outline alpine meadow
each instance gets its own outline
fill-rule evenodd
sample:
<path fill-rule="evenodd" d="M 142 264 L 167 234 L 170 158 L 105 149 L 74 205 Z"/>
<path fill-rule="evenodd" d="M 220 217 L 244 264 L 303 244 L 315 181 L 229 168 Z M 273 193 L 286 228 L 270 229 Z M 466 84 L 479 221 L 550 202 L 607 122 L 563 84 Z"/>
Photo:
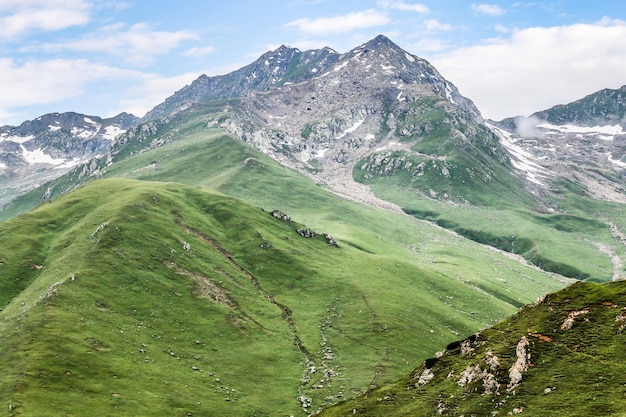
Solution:
<path fill-rule="evenodd" d="M 626 199 L 626 88 L 602 90 L 572 103 L 501 121 L 489 120 L 427 61 L 406 51 L 381 34 L 343 54 L 328 48 L 303 51 L 283 45 L 226 76 L 201 76 L 139 118 L 125 113 L 109 119 L 75 113 L 52 113 L 18 126 L 0 126 L 0 353 L 0 402 L 9 416 L 313 416 L 493 416 L 498 415 L 623 416 L 626 403 L 625 355 Z"/>

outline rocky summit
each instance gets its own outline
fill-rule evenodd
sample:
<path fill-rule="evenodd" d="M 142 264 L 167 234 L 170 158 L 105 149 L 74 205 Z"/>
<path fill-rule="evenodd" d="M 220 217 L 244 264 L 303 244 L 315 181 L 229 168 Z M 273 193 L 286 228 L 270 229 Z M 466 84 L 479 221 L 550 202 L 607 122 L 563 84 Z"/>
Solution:
<path fill-rule="evenodd" d="M 495 136 L 485 125 L 480 113 L 471 101 L 460 94 L 455 86 L 444 78 L 426 61 L 403 50 L 384 36 L 380 36 L 344 54 L 337 56 L 325 70 L 309 73 L 309 78 L 300 82 L 286 82 L 269 90 L 246 96 L 233 106 L 222 126 L 285 165 L 295 168 L 339 193 L 361 199 L 368 195 L 367 188 L 353 180 L 353 170 L 357 167 L 363 172 L 359 175 L 361 184 L 376 176 L 388 176 L 408 170 L 417 184 L 424 177 L 448 178 L 458 171 L 470 172 L 480 181 L 490 183 L 498 167 L 509 163 L 506 154 Z M 451 187 L 440 195 L 463 200 L 463 192 Z M 460 153 L 464 155 L 455 162 L 447 158 Z"/>

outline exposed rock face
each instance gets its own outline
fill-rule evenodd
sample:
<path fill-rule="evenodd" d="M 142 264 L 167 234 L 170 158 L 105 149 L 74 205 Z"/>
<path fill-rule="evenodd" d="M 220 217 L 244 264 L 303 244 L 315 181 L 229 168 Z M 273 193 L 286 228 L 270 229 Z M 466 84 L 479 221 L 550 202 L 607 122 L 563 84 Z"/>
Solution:
<path fill-rule="evenodd" d="M 529 187 L 543 192 L 551 188 L 557 179 L 564 178 L 570 181 L 578 193 L 598 199 L 626 203 L 626 129 L 626 85 L 617 90 L 605 89 L 569 104 L 556 106 L 550 109 L 535 113 L 528 118 L 520 117 L 506 119 L 493 124 L 492 128 L 499 135 L 504 146 L 509 150 L 513 164 L 517 171 L 528 180 Z"/>
<path fill-rule="evenodd" d="M 570 330 L 573 326 L 577 317 L 583 315 L 585 315 L 589 313 L 589 309 L 582 309 L 584 310 L 570 312 L 567 317 L 563 322 L 560 327 L 561 330 Z"/>
<path fill-rule="evenodd" d="M 8 126 L 0 127 L 0 207 L 14 197 L 49 180 L 59 177 L 78 164 L 106 154 L 111 148 L 116 138 L 140 120 L 136 117 L 125 112 L 109 120 L 70 112 L 48 114 L 31 121 L 27 121 L 16 127 Z"/>
<path fill-rule="evenodd" d="M 522 380 L 524 371 L 525 373 L 528 369 L 530 356 L 526 349 L 528 347 L 529 343 L 528 339 L 525 336 L 521 338 L 516 347 L 516 361 L 509 370 L 509 374 L 510 382 L 508 386 L 508 390 L 512 390 L 517 387 Z"/>
<path fill-rule="evenodd" d="M 312 230 L 308 229 L 298 229 L 297 232 L 299 235 L 305 238 L 315 238 L 316 236 L 316 235 Z"/>
<path fill-rule="evenodd" d="M 403 50 L 382 35 L 333 60 L 328 67 L 300 83 L 283 83 L 265 92 L 248 95 L 238 103 L 236 112 L 221 125 L 228 130 L 285 165 L 311 175 L 314 180 L 344 194 L 357 195 L 353 174 L 355 166 L 367 175 L 391 175 L 407 169 L 416 178 L 425 174 L 448 178 L 457 167 L 446 162 L 446 157 L 457 152 L 466 152 L 477 155 L 488 154 L 495 164 L 508 164 L 507 155 L 495 136 L 485 125 L 479 112 L 470 100 L 460 95 L 455 86 L 446 80 L 426 61 Z M 443 137 L 441 144 L 423 153 L 413 147 L 436 133 Z M 474 163 L 481 166 L 480 171 L 493 172 L 486 162 L 489 158 L 475 157 Z"/>
<path fill-rule="evenodd" d="M 272 214 L 272 216 L 280 220 L 289 222 L 292 219 L 288 215 L 280 210 L 273 210 L 271 214 Z"/>
<path fill-rule="evenodd" d="M 203 101 L 242 97 L 254 92 L 265 91 L 277 85 L 288 83 L 297 83 L 323 72 L 337 60 L 339 54 L 330 48 L 326 48 L 304 52 L 284 45 L 273 51 L 269 51 L 251 64 L 229 74 L 212 77 L 203 75 L 168 98 L 145 115 L 143 120 L 151 120 L 166 116 L 183 110 L 196 103 Z"/>

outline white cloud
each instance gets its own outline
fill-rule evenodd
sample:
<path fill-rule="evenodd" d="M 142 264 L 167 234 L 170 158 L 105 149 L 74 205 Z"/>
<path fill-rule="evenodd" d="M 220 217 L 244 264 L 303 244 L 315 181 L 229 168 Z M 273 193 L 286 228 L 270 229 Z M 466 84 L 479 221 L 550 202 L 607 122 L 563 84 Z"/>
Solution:
<path fill-rule="evenodd" d="M 81 39 L 60 43 L 49 43 L 42 46 L 42 50 L 53 51 L 67 50 L 78 52 L 103 53 L 120 58 L 129 63 L 145 66 L 151 64 L 154 56 L 167 53 L 185 41 L 198 39 L 198 35 L 192 32 L 184 30 L 173 32 L 158 31 L 154 30 L 148 25 L 144 23 L 139 23 L 128 27 L 120 23 L 101 28 L 98 32 L 87 35 Z"/>
<path fill-rule="evenodd" d="M 90 6 L 85 0 L 0 0 L 0 39 L 7 40 L 12 40 L 36 31 L 55 31 L 74 26 L 87 24 L 90 19 Z"/>
<path fill-rule="evenodd" d="M 435 52 L 444 50 L 450 48 L 450 45 L 445 41 L 441 39 L 425 37 L 421 39 L 416 43 L 412 44 L 409 49 L 416 52 L 417 56 L 423 56 L 425 52 Z"/>
<path fill-rule="evenodd" d="M 617 88 L 626 83 L 624 72 L 626 64 L 626 22 L 604 19 L 596 24 L 580 24 L 547 28 L 537 27 L 513 31 L 511 37 L 476 46 L 458 49 L 430 59 L 442 74 L 459 88 L 461 93 L 473 100 L 486 117 L 497 119 L 519 115 L 526 115 L 560 104 L 567 103 L 604 88 Z"/>
<path fill-rule="evenodd" d="M 429 19 L 424 21 L 425 28 L 430 31 L 449 31 L 453 29 L 452 25 L 442 23 L 435 19 Z"/>
<path fill-rule="evenodd" d="M 499 16 L 507 12 L 497 5 L 491 4 L 472 4 L 471 6 L 472 10 L 480 14 L 491 16 Z"/>
<path fill-rule="evenodd" d="M 391 22 L 387 15 L 373 9 L 369 9 L 363 11 L 350 13 L 346 15 L 338 16 L 327 18 L 319 18 L 315 19 L 303 18 L 287 23 L 286 27 L 292 27 L 304 32 L 315 34 L 342 33 L 349 32 L 358 29 L 384 25 Z"/>
<path fill-rule="evenodd" d="M 189 49 L 184 52 L 183 53 L 184 56 L 197 57 L 208 55 L 214 52 L 215 52 L 216 48 L 212 46 L 208 46 L 204 47 L 194 47 Z"/>
<path fill-rule="evenodd" d="M 494 29 L 496 32 L 504 34 L 509 33 L 512 31 L 511 29 L 505 26 L 500 24 L 496 24 L 494 27 Z"/>
<path fill-rule="evenodd" d="M 16 114 L 16 109 L 26 106 L 54 103 L 61 103 L 65 100 L 83 95 L 88 84 L 99 81 L 108 80 L 141 78 L 141 73 L 92 63 L 87 60 L 80 60 L 58 59 L 45 61 L 33 60 L 20 64 L 11 59 L 0 59 L 0 91 L 4 92 L 0 96 L 0 115 L 6 116 Z"/>
<path fill-rule="evenodd" d="M 379 7 L 395 9 L 403 11 L 410 11 L 424 14 L 429 13 L 429 9 L 427 6 L 420 4 L 416 4 L 406 3 L 402 1 L 380 0 L 378 2 Z"/>
<path fill-rule="evenodd" d="M 201 72 L 195 73 L 185 73 L 170 77 L 165 77 L 155 74 L 143 74 L 139 83 L 134 87 L 127 90 L 125 96 L 120 99 L 119 108 L 110 114 L 110 117 L 123 111 L 128 112 L 140 117 L 180 89 L 181 87 L 189 84 L 200 76 Z"/>

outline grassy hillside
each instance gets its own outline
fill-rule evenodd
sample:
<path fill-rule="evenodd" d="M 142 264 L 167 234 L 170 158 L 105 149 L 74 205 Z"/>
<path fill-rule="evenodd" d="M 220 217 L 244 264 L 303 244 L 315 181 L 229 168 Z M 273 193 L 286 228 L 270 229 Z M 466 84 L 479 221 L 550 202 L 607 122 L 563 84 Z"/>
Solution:
<path fill-rule="evenodd" d="M 404 119 L 406 123 L 398 127 L 400 135 L 407 131 L 402 140 L 414 143 L 421 155 L 449 155 L 445 160 L 434 159 L 424 165 L 402 154 L 372 162 L 367 175 L 358 165 L 354 172 L 357 179 L 368 183 L 381 198 L 397 203 L 415 218 L 432 221 L 469 239 L 520 255 L 541 268 L 572 278 L 602 282 L 626 276 L 626 248 L 619 234 L 626 234 L 626 222 L 619 206 L 593 201 L 564 188 L 551 204 L 561 210 L 556 213 L 537 212 L 533 197 L 521 190 L 521 186 L 506 170 L 500 154 L 490 156 L 489 137 L 486 132 L 476 132 L 468 125 L 460 125 L 467 134 L 476 136 L 476 142 L 463 142 L 463 135 L 451 135 L 448 126 L 432 114 L 427 135 L 408 129 L 416 123 L 415 115 L 407 114 Z M 268 157 L 215 127 L 225 116 L 224 109 L 238 105 L 235 100 L 199 104 L 166 120 L 151 122 L 135 128 L 118 142 L 112 155 L 74 171 L 19 198 L 0 214 L 0 220 L 12 217 L 37 205 L 49 186 L 53 199 L 94 178 L 119 177 L 158 181 L 173 181 L 221 192 L 269 209 L 280 207 L 287 210 L 297 219 L 313 226 L 322 228 L 329 224 L 336 228 L 338 222 L 347 226 L 338 232 L 361 238 L 359 245 L 369 245 L 373 236 L 391 236 L 391 230 L 405 234 L 402 228 L 389 227 L 387 219 L 380 220 L 381 214 L 348 204 L 313 185 L 308 179 L 279 165 Z M 455 202 L 457 194 L 468 196 L 471 189 L 479 205 Z M 420 176 L 421 170 L 441 171 L 440 175 Z M 423 183 L 428 178 L 439 178 L 442 182 Z M 426 197 L 431 189 L 439 198 Z M 401 244 L 411 244 L 405 239 L 399 239 Z M 439 143 L 441 148 L 426 148 Z M 393 166 L 392 175 L 386 169 Z M 377 175 L 378 169 L 386 174 Z"/>
<path fill-rule="evenodd" d="M 370 235 L 337 219 L 337 228 L 315 229 L 317 236 L 307 240 L 295 231 L 306 226 L 274 218 L 269 212 L 229 197 L 173 183 L 101 179 L 24 215 L 0 224 L 0 350 L 5 358 L 1 364 L 0 401 L 9 407 L 11 415 L 37 416 L 54 415 L 288 415 L 314 410 L 397 379 L 441 346 L 504 317 L 548 290 L 561 287 L 564 283 L 454 236 L 409 226 L 418 222 L 396 214 L 386 225 L 406 230 L 395 239 L 412 241 L 412 247 L 402 247 L 385 234 L 372 241 Z M 339 247 L 330 246 L 321 232 L 328 232 L 338 237 Z M 376 210 L 349 206 L 355 214 L 375 216 Z M 492 271 L 483 269 L 486 262 L 492 263 Z"/>
<path fill-rule="evenodd" d="M 423 197 L 412 191 L 400 188 L 389 182 L 372 187 L 378 196 L 398 204 L 409 214 L 417 218 L 432 221 L 443 227 L 477 242 L 493 246 L 505 251 L 518 254 L 545 270 L 577 279 L 605 282 L 617 278 L 626 278 L 626 246 L 620 236 L 626 229 L 622 205 L 592 200 L 565 191 L 557 202 L 560 212 L 540 212 L 514 201 L 501 201 L 498 206 L 474 206 L 467 204 L 452 204 Z M 495 194 L 490 198 L 498 198 Z"/>
<path fill-rule="evenodd" d="M 543 302 L 524 309 L 514 316 L 464 341 L 451 344 L 434 359 L 427 360 L 423 366 L 395 384 L 372 391 L 363 396 L 327 410 L 322 416 L 345 416 L 349 415 L 370 416 L 485 416 L 504 415 L 547 416 L 623 416 L 626 405 L 626 377 L 624 327 L 626 320 L 626 281 L 604 284 L 578 283 L 562 291 L 547 296 Z"/>

